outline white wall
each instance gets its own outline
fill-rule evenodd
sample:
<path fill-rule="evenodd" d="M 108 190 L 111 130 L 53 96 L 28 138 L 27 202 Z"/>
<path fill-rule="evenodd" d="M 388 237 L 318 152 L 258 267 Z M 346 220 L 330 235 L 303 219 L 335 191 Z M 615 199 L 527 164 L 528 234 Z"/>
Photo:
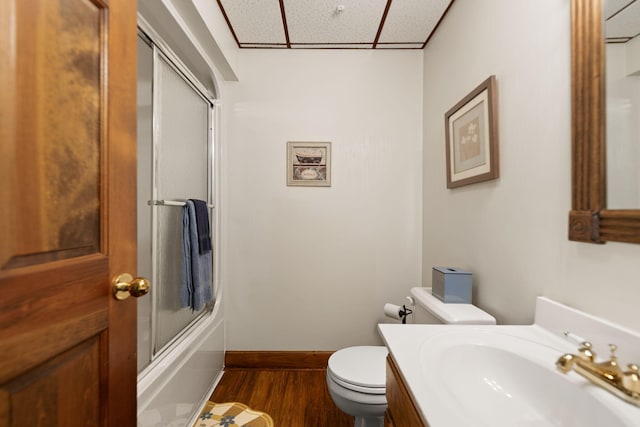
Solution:
<path fill-rule="evenodd" d="M 238 55 L 239 83 L 228 83 L 223 108 L 225 113 L 224 170 L 224 280 L 226 289 L 227 350 L 333 350 L 347 345 L 380 343 L 375 327 L 386 301 L 401 303 L 409 288 L 420 283 L 421 245 L 422 51 L 241 50 Z M 332 141 L 332 184 L 331 188 L 286 187 L 286 141 Z"/>
<path fill-rule="evenodd" d="M 424 52 L 424 107 L 423 284 L 431 283 L 431 265 L 451 265 L 467 268 L 474 272 L 475 300 L 480 306 L 494 314 L 500 323 L 529 323 L 533 318 L 535 295 L 543 295 L 638 330 L 640 319 L 637 302 L 640 298 L 640 245 L 612 243 L 597 246 L 567 240 L 567 225 L 571 194 L 570 159 L 571 118 L 570 101 L 570 0 L 485 0 L 455 2 Z M 490 74 L 497 76 L 501 178 L 447 191 L 445 175 L 444 113 Z"/>

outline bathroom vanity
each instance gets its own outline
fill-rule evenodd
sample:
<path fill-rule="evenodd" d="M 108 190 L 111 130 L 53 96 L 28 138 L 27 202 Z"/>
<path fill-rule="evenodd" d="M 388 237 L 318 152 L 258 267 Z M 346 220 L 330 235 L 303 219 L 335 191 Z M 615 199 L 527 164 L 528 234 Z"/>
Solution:
<path fill-rule="evenodd" d="M 386 376 L 386 394 L 388 403 L 388 407 L 385 416 L 385 427 L 398 427 L 403 426 L 428 427 L 427 423 L 417 408 L 412 398 L 393 358 L 387 355 Z"/>
<path fill-rule="evenodd" d="M 509 427 L 515 425 L 609 427 L 640 427 L 640 393 L 636 391 L 616 395 L 613 387 L 594 384 L 576 370 L 563 372 L 556 365 L 569 356 L 584 360 L 584 341 L 591 341 L 595 362 L 619 364 L 619 385 L 632 383 L 631 388 L 638 389 L 637 368 L 630 364 L 640 362 L 640 334 L 539 296 L 533 325 L 484 326 L 472 325 L 412 325 L 380 324 L 378 328 L 389 351 L 387 360 L 386 381 L 388 407 L 384 425 L 398 427 L 411 426 L 446 427 L 475 426 Z M 609 353 L 609 344 L 618 345 L 614 355 Z"/>

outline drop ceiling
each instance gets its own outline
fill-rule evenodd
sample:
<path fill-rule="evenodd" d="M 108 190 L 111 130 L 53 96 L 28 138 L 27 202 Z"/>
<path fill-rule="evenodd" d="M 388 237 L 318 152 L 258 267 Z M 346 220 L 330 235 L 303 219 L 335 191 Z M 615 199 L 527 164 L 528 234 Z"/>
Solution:
<path fill-rule="evenodd" d="M 375 49 L 422 49 L 434 32 L 454 0 L 216 0 L 237 43 L 240 48 Z"/>

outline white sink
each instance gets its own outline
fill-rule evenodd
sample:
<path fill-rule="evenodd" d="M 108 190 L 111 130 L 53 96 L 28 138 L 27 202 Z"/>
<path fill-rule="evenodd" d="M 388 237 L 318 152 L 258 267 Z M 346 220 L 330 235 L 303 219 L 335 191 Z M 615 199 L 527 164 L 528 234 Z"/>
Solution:
<path fill-rule="evenodd" d="M 545 426 L 595 426 L 622 427 L 634 425 L 627 422 L 610 408 L 610 399 L 580 378 L 562 374 L 555 370 L 555 361 L 561 354 L 561 350 L 521 337 L 497 332 L 499 327 L 496 332 L 478 329 L 435 335 L 424 341 L 420 349 L 420 361 L 432 404 L 446 410 L 450 417 L 454 414 L 457 421 L 451 425 L 540 427 Z"/>

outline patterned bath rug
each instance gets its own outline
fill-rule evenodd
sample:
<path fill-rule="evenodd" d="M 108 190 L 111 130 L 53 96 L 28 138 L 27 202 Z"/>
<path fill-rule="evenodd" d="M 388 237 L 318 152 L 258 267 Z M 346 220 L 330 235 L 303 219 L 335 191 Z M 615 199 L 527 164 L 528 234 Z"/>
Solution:
<path fill-rule="evenodd" d="M 238 402 L 216 403 L 208 401 L 205 405 L 201 413 L 193 427 L 275 427 L 272 418 L 266 413 L 254 410 L 243 404 Z"/>

